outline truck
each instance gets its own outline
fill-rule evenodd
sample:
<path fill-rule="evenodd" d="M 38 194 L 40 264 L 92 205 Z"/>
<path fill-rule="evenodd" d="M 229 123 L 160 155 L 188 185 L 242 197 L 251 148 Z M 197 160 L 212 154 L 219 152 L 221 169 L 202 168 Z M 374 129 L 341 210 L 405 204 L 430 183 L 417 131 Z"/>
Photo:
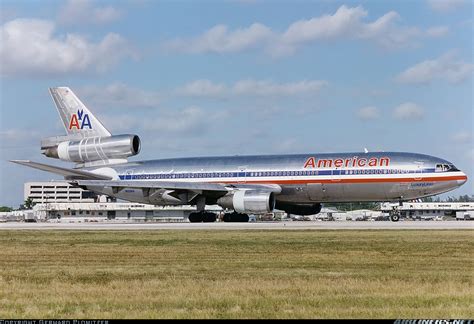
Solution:
<path fill-rule="evenodd" d="M 473 220 L 474 218 L 472 214 L 472 211 L 456 211 L 456 220 Z"/>

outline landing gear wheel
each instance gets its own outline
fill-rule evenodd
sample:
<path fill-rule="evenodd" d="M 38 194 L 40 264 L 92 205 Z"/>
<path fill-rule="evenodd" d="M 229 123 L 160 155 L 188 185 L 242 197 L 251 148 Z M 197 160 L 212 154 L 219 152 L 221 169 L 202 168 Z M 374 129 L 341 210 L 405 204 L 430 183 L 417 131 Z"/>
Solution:
<path fill-rule="evenodd" d="M 214 213 L 209 212 L 205 212 L 204 214 L 203 212 L 203 216 L 202 221 L 205 222 L 215 222 L 217 218 L 217 215 Z"/>
<path fill-rule="evenodd" d="M 400 216 L 398 214 L 394 214 L 390 216 L 391 221 L 394 222 L 398 222 L 400 220 Z"/>
<path fill-rule="evenodd" d="M 234 212 L 235 213 L 230 213 L 224 214 L 223 221 L 226 222 L 248 222 L 249 220 L 249 216 L 246 214 L 242 214 Z"/>
<path fill-rule="evenodd" d="M 191 223 L 204 222 L 215 222 L 217 217 L 215 213 L 207 212 L 193 212 L 189 214 L 188 218 Z"/>
<path fill-rule="evenodd" d="M 202 221 L 202 213 L 197 212 L 193 212 L 189 214 L 188 218 L 191 223 L 203 222 Z"/>

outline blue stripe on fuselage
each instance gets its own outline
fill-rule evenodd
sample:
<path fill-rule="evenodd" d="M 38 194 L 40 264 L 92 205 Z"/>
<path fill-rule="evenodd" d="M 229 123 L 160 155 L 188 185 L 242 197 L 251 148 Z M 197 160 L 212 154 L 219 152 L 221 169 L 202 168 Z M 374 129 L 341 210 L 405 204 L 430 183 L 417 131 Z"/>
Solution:
<path fill-rule="evenodd" d="M 191 172 L 185 173 L 168 173 L 124 175 L 119 175 L 120 180 L 130 180 L 169 179 L 184 179 L 207 178 L 241 178 L 278 177 L 296 177 L 319 176 L 344 175 L 359 175 L 390 174 L 413 174 L 417 173 L 422 174 L 435 172 L 435 168 L 427 168 L 420 170 L 388 169 L 362 169 L 340 170 L 336 169 L 332 170 L 320 170 L 276 171 L 269 171 L 227 172 L 213 172 L 195 173 Z"/>

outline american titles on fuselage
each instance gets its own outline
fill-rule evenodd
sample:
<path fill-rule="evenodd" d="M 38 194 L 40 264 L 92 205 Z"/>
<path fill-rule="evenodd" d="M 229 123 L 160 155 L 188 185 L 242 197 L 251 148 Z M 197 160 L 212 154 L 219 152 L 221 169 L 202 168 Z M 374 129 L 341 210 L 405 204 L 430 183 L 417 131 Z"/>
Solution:
<path fill-rule="evenodd" d="M 318 159 L 315 157 L 309 157 L 304 164 L 304 169 L 311 168 L 329 168 L 334 167 L 338 168 L 343 167 L 363 167 L 367 166 L 374 167 L 390 166 L 390 157 L 382 157 L 378 158 L 374 157 L 368 158 L 360 158 L 357 156 L 353 156 L 352 158 L 348 158 L 322 159 Z"/>

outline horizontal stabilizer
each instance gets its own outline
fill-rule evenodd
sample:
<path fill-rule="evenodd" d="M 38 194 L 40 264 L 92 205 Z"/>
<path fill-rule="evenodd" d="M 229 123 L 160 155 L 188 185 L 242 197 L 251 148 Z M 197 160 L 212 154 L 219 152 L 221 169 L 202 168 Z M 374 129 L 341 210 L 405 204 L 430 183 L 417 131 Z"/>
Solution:
<path fill-rule="evenodd" d="M 86 171 L 80 170 L 71 169 L 49 165 L 30 161 L 28 160 L 11 160 L 11 162 L 18 164 L 27 166 L 33 168 L 57 174 L 64 176 L 67 179 L 78 179 L 101 180 L 109 180 L 112 178 L 107 176 L 101 175 Z"/>

